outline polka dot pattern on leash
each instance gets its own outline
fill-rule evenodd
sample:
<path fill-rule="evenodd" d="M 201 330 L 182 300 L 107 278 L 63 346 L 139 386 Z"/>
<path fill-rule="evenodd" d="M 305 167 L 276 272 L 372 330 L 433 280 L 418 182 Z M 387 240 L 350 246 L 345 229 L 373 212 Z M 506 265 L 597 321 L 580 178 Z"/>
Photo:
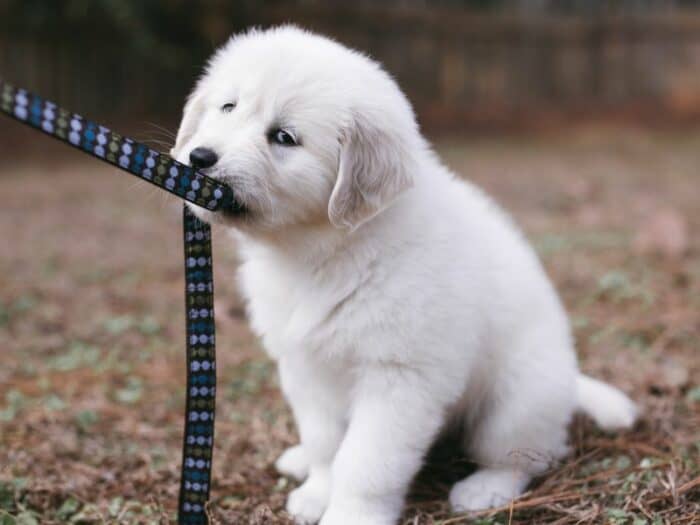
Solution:
<path fill-rule="evenodd" d="M 216 381 L 215 338 L 211 233 L 209 225 L 198 220 L 185 205 L 183 217 L 185 260 L 186 292 L 188 384 L 181 484 L 179 507 L 179 520 L 180 524 L 195 525 L 208 523 L 205 506 L 209 497 L 210 475 L 214 430 Z"/>

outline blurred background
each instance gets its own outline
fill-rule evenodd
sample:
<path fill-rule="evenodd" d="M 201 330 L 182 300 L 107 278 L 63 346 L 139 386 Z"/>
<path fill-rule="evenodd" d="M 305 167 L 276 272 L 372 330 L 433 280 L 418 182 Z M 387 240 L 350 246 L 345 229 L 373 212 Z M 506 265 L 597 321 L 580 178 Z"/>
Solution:
<path fill-rule="evenodd" d="M 292 22 L 330 35 L 377 58 L 394 74 L 411 97 L 425 126 L 436 131 L 517 127 L 541 122 L 600 117 L 649 121 L 695 122 L 700 115 L 700 13 L 694 0 L 396 0 L 347 2 L 311 0 L 284 1 L 220 0 L 125 1 L 121 0 L 4 0 L 0 5 L 0 65 L 4 76 L 90 114 L 104 115 L 155 116 L 172 120 L 207 57 L 234 32 L 250 27 Z"/>
<path fill-rule="evenodd" d="M 645 415 L 634 431 L 618 436 L 603 435 L 582 417 L 572 423 L 572 457 L 552 468 L 510 512 L 481 513 L 476 523 L 609 523 L 619 525 L 696 523 L 700 509 L 700 2 L 689 0 L 333 0 L 261 1 L 245 0 L 0 0 L 0 77 L 161 150 L 170 149 L 184 100 L 208 56 L 236 30 L 291 22 L 332 36 L 380 60 L 408 93 L 422 126 L 449 167 L 489 191 L 515 218 L 537 250 L 571 314 L 582 369 L 621 387 L 642 405 Z M 0 336 L 0 523 L 168 523 L 175 508 L 184 395 L 184 324 L 179 203 L 149 186 L 0 115 Z M 284 447 L 297 441 L 290 415 L 280 396 L 274 368 L 250 332 L 235 287 L 236 249 L 225 232 L 215 230 L 219 378 L 217 436 L 212 512 L 220 523 L 289 524 L 282 510 L 292 483 L 276 475 L 271 464 Z M 431 461 L 413 489 L 404 519 L 412 525 L 438 524 L 450 514 L 444 503 L 449 484 L 471 467 L 453 452 Z"/>

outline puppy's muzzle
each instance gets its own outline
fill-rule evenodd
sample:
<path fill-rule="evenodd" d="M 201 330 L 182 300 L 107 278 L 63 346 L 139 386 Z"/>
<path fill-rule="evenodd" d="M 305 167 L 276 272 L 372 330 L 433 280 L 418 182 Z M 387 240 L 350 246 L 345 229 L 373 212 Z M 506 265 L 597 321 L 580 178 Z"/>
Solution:
<path fill-rule="evenodd" d="M 203 170 L 214 167 L 219 160 L 219 156 L 213 149 L 205 147 L 196 147 L 190 152 L 189 157 L 190 165 L 197 170 Z M 233 191 L 233 198 L 231 203 L 221 208 L 221 212 L 227 215 L 232 216 L 240 215 L 246 212 L 245 207 L 236 196 L 235 188 L 231 188 Z"/>

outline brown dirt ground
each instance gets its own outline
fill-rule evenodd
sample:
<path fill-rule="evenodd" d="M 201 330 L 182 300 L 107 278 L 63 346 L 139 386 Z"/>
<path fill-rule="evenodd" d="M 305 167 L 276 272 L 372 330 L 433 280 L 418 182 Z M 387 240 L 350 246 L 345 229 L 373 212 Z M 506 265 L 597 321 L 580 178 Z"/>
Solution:
<path fill-rule="evenodd" d="M 0 235 L 3 240 L 0 265 L 0 524 L 65 523 L 166 523 L 173 519 L 177 493 L 184 393 L 183 294 L 179 204 L 143 183 L 33 134 L 21 157 L 6 143 L 0 159 Z M 572 316 L 583 370 L 617 384 L 640 402 L 645 414 L 633 431 L 615 435 L 604 435 L 582 416 L 571 424 L 572 455 L 539 479 L 527 494 L 507 508 L 470 516 L 450 516 L 445 501 L 450 482 L 469 472 L 469 463 L 447 444 L 435 450 L 415 485 L 404 516 L 404 524 L 609 523 L 622 525 L 700 523 L 700 212 L 700 132 L 657 133 L 596 127 L 563 134 L 530 138 L 441 140 L 438 148 L 448 164 L 484 187 L 514 215 L 538 249 Z M 235 254 L 226 236 L 218 230 L 215 234 L 219 355 L 219 383 L 212 513 L 214 523 L 285 524 L 284 497 L 294 484 L 277 475 L 271 465 L 284 447 L 295 442 L 293 423 L 278 391 L 274 370 L 248 329 L 234 286 Z M 50 167 L 55 154 L 61 162 Z"/>

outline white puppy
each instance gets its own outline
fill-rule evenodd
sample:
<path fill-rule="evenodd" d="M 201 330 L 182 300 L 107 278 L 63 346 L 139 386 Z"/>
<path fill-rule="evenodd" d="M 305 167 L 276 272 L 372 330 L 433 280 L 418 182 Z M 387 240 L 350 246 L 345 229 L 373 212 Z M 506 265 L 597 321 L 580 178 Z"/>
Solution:
<path fill-rule="evenodd" d="M 567 315 L 532 249 L 506 215 L 477 188 L 456 178 L 438 160 L 419 131 L 410 104 L 392 78 L 373 61 L 330 40 L 291 26 L 235 36 L 215 54 L 187 103 L 173 154 L 182 162 L 189 162 L 232 187 L 243 211 L 215 214 L 193 207 L 203 219 L 232 227 L 241 253 L 240 283 L 248 303 L 251 325 L 278 364 L 283 392 L 291 406 L 302 442 L 281 455 L 276 468 L 305 482 L 288 496 L 287 509 L 299 523 L 387 525 L 397 522 L 407 490 L 429 447 L 443 430 L 457 424 L 464 432 L 464 451 L 481 469 L 453 487 L 449 498 L 454 510 L 481 509 L 508 502 L 523 492 L 531 478 L 567 452 L 567 425 L 577 408 L 586 412 L 605 428 L 627 427 L 634 423 L 636 408 L 622 393 L 578 372 Z"/>

